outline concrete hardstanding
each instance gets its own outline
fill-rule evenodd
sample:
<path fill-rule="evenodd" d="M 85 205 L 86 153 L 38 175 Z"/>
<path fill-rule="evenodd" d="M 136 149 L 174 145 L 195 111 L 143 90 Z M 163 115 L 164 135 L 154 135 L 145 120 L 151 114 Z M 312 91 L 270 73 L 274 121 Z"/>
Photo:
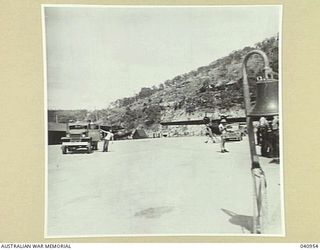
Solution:
<path fill-rule="evenodd" d="M 110 152 L 104 154 L 100 150 L 90 154 L 78 154 L 62 155 L 59 146 L 49 146 L 48 151 L 49 162 L 48 169 L 48 236 L 75 236 L 135 234 L 248 234 L 252 228 L 252 182 L 250 168 L 249 148 L 247 140 L 228 143 L 229 153 L 220 154 L 219 144 L 204 144 L 205 137 L 186 137 L 184 138 L 167 138 L 136 140 L 116 141 L 110 144 Z M 279 165 L 269 163 L 271 159 L 262 159 L 262 166 L 265 170 L 268 183 L 268 209 L 270 221 L 267 231 L 271 234 L 281 234 L 281 214 Z"/>

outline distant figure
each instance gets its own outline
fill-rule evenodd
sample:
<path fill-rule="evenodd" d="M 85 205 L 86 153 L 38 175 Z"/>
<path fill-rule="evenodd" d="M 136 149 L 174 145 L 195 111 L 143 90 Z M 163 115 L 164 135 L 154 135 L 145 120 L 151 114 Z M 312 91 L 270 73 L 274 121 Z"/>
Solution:
<path fill-rule="evenodd" d="M 269 158 L 273 157 L 274 150 L 272 142 L 273 140 L 273 134 L 272 125 L 272 121 L 270 121 L 268 122 L 267 135 L 266 141 L 267 147 L 267 157 Z"/>
<path fill-rule="evenodd" d="M 91 120 L 89 123 L 89 128 L 91 129 L 95 129 L 95 125 Z"/>
<path fill-rule="evenodd" d="M 106 134 L 104 138 L 103 152 L 108 152 L 108 148 L 110 140 L 113 140 L 114 138 L 114 133 L 113 135 L 112 131 L 106 131 L 105 130 Z"/>
<path fill-rule="evenodd" d="M 219 130 L 221 134 L 221 153 L 229 152 L 229 151 L 225 149 L 226 135 L 227 135 L 226 124 L 227 124 L 226 119 L 222 118 L 224 119 L 221 119 L 219 126 Z"/>
<path fill-rule="evenodd" d="M 272 146 L 271 142 L 272 138 L 272 132 L 271 127 L 265 117 L 261 117 L 259 121 L 259 124 L 257 132 L 258 144 L 261 148 L 261 156 L 268 157 L 270 157 L 272 154 Z"/>
<path fill-rule="evenodd" d="M 211 140 L 213 144 L 214 143 L 217 141 L 217 137 L 216 136 L 213 132 L 212 130 L 211 123 L 208 124 L 206 124 L 206 135 L 208 136 L 206 141 L 204 142 L 207 143 L 208 143 L 209 140 Z"/>
<path fill-rule="evenodd" d="M 274 116 L 274 118 L 272 122 L 272 140 L 271 142 L 273 150 L 273 154 L 272 157 L 279 158 L 279 120 L 278 116 Z"/>

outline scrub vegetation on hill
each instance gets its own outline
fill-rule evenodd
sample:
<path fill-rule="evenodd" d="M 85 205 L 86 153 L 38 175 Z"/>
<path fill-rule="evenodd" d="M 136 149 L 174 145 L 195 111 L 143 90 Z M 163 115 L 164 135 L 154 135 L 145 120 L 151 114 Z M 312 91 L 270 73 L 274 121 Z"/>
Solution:
<path fill-rule="evenodd" d="M 208 65 L 200 67 L 190 72 L 181 74 L 160 84 L 149 87 L 144 87 L 136 94 L 130 97 L 119 99 L 112 103 L 108 108 L 101 110 L 90 111 L 83 110 L 73 111 L 53 110 L 49 111 L 49 121 L 59 116 L 59 122 L 66 122 L 70 119 L 77 120 L 89 119 L 103 121 L 107 123 L 117 125 L 121 124 L 128 129 L 133 129 L 142 126 L 145 130 L 154 132 L 158 131 L 160 127 L 159 123 L 164 120 L 168 121 L 172 120 L 193 119 L 197 119 L 201 118 L 206 114 L 216 118 L 221 114 L 228 114 L 234 116 L 244 116 L 244 111 L 242 81 L 242 72 L 241 70 L 243 57 L 250 51 L 254 49 L 259 49 L 265 52 L 269 59 L 270 65 L 274 72 L 278 72 L 278 54 L 279 50 L 278 43 L 278 36 L 274 36 L 256 44 L 254 47 L 246 47 L 240 50 L 234 51 L 228 55 L 213 62 Z M 257 76 L 263 75 L 263 60 L 258 56 L 252 56 L 248 62 L 248 72 L 250 88 L 253 102 L 255 99 L 255 80 Z"/>

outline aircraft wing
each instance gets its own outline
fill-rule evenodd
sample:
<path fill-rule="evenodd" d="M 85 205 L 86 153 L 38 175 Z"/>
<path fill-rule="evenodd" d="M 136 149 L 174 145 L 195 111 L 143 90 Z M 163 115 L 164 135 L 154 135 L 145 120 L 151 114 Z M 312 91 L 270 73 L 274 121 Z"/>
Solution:
<path fill-rule="evenodd" d="M 211 120 L 207 117 L 204 118 L 200 120 L 192 120 L 178 121 L 164 122 L 160 122 L 160 124 L 164 126 L 173 125 L 201 125 L 208 124 L 210 121 Z M 246 121 L 246 117 L 226 117 L 227 123 L 247 122 Z M 211 121 L 214 123 L 219 123 L 221 119 L 221 118 L 219 119 L 212 119 Z"/>
<path fill-rule="evenodd" d="M 206 120 L 202 119 L 200 120 L 192 120 L 178 121 L 164 122 L 160 122 L 160 124 L 164 126 L 173 125 L 202 125 L 207 123 L 209 123 L 204 121 Z"/>
<path fill-rule="evenodd" d="M 246 117 L 227 117 L 225 118 L 227 122 L 228 123 L 242 123 L 246 122 Z M 256 116 L 258 117 L 251 117 L 252 121 L 259 121 L 260 117 Z M 212 119 L 211 121 L 214 123 L 219 123 L 221 119 Z M 264 117 L 268 120 L 272 120 L 274 118 L 271 116 L 269 117 L 267 116 Z"/>
<path fill-rule="evenodd" d="M 242 122 L 246 122 L 246 117 L 227 117 L 226 119 L 227 123 L 235 123 Z M 214 120 L 212 121 L 214 122 L 220 122 L 221 119 L 216 119 Z"/>
<path fill-rule="evenodd" d="M 207 117 L 202 118 L 204 119 L 198 120 L 192 120 L 178 121 L 164 122 L 160 122 L 160 124 L 164 126 L 173 125 L 201 125 L 208 124 L 210 121 L 211 120 Z M 239 123 L 246 122 L 246 117 L 223 117 L 226 119 L 227 123 Z M 211 122 L 216 123 L 220 123 L 220 122 L 222 118 L 218 119 L 212 119 Z M 252 117 L 252 121 L 259 121 L 260 117 Z M 274 118 L 272 117 L 266 117 L 267 120 L 271 120 Z"/>

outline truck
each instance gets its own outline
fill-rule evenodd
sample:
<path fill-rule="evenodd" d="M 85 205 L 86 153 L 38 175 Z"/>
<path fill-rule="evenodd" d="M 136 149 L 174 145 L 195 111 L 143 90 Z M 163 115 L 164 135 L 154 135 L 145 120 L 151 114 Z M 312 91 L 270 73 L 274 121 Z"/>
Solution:
<path fill-rule="evenodd" d="M 61 148 L 63 154 L 67 154 L 69 152 L 75 151 L 91 153 L 93 149 L 94 150 L 98 150 L 98 143 L 100 139 L 100 129 L 99 125 L 87 122 L 77 122 L 73 123 L 67 123 L 67 129 L 66 136 L 61 138 L 62 144 Z M 85 151 L 83 150 L 80 151 L 79 149 L 85 149 Z"/>

